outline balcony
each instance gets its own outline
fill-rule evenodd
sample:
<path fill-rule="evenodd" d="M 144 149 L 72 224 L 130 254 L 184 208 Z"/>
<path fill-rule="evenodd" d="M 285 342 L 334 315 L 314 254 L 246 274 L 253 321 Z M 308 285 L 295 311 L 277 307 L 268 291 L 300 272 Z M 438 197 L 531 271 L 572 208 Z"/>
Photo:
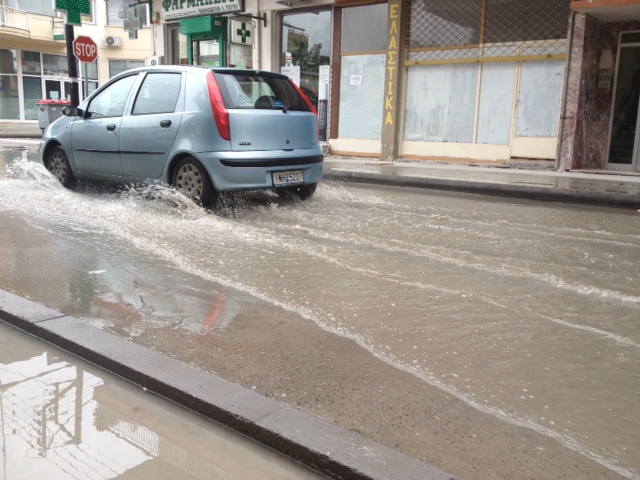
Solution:
<path fill-rule="evenodd" d="M 28 19 L 28 15 L 26 12 L 5 6 L 0 6 L 0 33 L 12 33 L 21 36 L 29 37 Z"/>
<path fill-rule="evenodd" d="M 0 6 L 0 45 L 5 45 L 11 41 L 28 39 L 39 44 L 57 41 L 64 40 L 64 18 L 61 16 L 53 16 L 41 13 L 37 13 L 27 12 L 13 8 L 4 6 Z"/>

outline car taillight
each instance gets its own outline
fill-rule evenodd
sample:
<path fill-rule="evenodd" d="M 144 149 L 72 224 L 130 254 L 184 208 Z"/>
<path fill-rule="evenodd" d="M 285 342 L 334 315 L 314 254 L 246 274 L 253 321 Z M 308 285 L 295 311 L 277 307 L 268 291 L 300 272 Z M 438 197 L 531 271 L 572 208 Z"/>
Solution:
<path fill-rule="evenodd" d="M 289 79 L 290 82 L 302 97 L 305 101 L 307 105 L 312 112 L 317 115 L 317 111 L 315 107 L 308 98 L 298 86 L 292 81 L 294 80 Z"/>
<path fill-rule="evenodd" d="M 224 104 L 223 98 L 212 71 L 207 74 L 207 82 L 211 105 L 217 128 L 221 137 L 225 140 L 230 141 L 230 131 L 229 114 Z"/>

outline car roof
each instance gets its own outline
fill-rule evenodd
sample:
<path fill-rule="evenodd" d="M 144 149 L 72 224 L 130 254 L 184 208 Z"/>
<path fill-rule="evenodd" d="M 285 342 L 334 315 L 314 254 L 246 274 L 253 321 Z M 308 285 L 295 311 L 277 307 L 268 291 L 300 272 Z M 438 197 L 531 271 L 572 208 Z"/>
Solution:
<path fill-rule="evenodd" d="M 174 72 L 197 71 L 207 70 L 217 73 L 230 73 L 260 76 L 269 76 L 287 79 L 287 76 L 279 73 L 263 70 L 244 69 L 228 67 L 215 67 L 191 65 L 158 65 L 156 66 L 150 66 L 138 67 L 128 70 L 117 75 L 118 76 L 131 74 L 135 72 Z"/>

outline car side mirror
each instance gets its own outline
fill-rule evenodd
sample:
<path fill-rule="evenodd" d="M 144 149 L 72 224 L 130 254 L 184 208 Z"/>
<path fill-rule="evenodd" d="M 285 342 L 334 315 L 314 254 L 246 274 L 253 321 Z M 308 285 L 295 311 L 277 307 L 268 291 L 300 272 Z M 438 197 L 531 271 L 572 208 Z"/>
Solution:
<path fill-rule="evenodd" d="M 67 106 L 62 109 L 62 111 L 63 115 L 72 117 L 75 116 L 82 116 L 84 112 L 83 111 L 82 109 L 75 107 Z"/>

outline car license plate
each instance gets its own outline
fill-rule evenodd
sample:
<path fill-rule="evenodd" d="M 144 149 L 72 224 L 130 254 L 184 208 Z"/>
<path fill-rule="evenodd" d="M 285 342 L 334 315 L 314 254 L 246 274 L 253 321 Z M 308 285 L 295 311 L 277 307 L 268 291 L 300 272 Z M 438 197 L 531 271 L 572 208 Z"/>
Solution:
<path fill-rule="evenodd" d="M 294 171 L 289 171 L 273 172 L 272 175 L 273 183 L 275 187 L 283 186 L 292 185 L 303 183 L 303 172 L 299 170 Z"/>

